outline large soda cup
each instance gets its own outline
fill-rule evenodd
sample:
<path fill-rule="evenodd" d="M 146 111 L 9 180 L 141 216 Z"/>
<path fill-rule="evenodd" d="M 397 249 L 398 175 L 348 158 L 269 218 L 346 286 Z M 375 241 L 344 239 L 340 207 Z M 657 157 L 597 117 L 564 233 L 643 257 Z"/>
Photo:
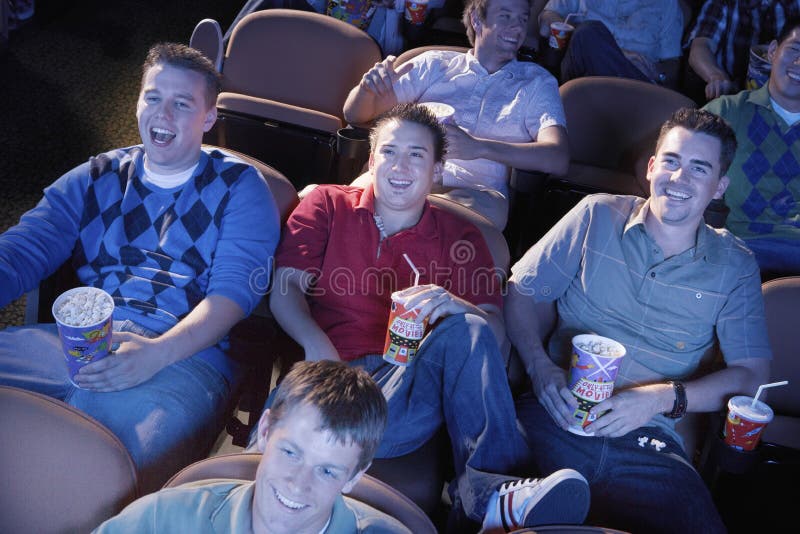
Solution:
<path fill-rule="evenodd" d="M 405 0 L 404 16 L 406 21 L 413 25 L 422 25 L 425 21 L 427 13 L 428 4 L 428 0 Z"/>
<path fill-rule="evenodd" d="M 391 295 L 392 301 L 383 355 L 383 359 L 396 365 L 406 366 L 412 363 L 414 359 L 425 332 L 428 322 L 427 317 L 421 323 L 415 322 L 419 312 L 415 309 L 405 309 L 405 298 L 398 296 L 400 292 L 396 292 Z"/>
<path fill-rule="evenodd" d="M 620 362 L 626 352 L 625 347 L 618 342 L 608 338 L 592 334 L 583 334 L 572 337 L 572 354 L 570 366 L 568 387 L 578 401 L 578 407 L 573 414 L 574 418 L 573 423 L 577 426 L 570 430 L 578 434 L 586 434 L 583 428 L 595 420 L 596 416 L 589 413 L 592 407 L 612 395 L 616 376 L 618 371 Z"/>
<path fill-rule="evenodd" d="M 103 358 L 111 352 L 114 299 L 104 290 L 92 287 L 79 287 L 64 292 L 55 301 L 52 307 L 52 313 L 56 321 L 64 355 L 68 367 L 70 380 L 74 384 L 74 377 L 83 366 Z"/>
<path fill-rule="evenodd" d="M 550 23 L 550 36 L 548 42 L 550 47 L 559 50 L 565 50 L 567 47 L 571 36 L 575 29 L 573 25 L 560 21 Z"/>
<path fill-rule="evenodd" d="M 724 439 L 726 444 L 735 449 L 745 451 L 752 451 L 758 445 L 764 428 L 773 418 L 773 410 L 765 403 L 757 399 L 753 405 L 753 397 L 745 396 L 734 396 L 728 402 L 728 412 L 725 423 L 724 432 Z"/>

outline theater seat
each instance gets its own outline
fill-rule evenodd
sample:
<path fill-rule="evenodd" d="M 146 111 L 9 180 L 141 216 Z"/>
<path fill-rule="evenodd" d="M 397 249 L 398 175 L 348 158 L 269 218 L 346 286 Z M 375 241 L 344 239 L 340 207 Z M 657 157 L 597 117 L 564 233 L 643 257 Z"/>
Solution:
<path fill-rule="evenodd" d="M 513 531 L 516 534 L 629 534 L 627 532 L 604 527 L 581 525 L 549 525 L 522 529 Z"/>
<path fill-rule="evenodd" d="M 119 439 L 101 424 L 80 411 L 58 400 L 37 393 L 0 385 L 0 475 L 3 487 L 0 491 L 0 533 L 34 533 L 39 534 L 89 532 L 105 520 L 117 513 L 137 497 L 137 475 L 132 459 Z"/>
<path fill-rule="evenodd" d="M 762 287 L 770 343 L 773 353 L 771 368 L 770 382 L 789 380 L 789 385 L 769 389 L 767 401 L 774 411 L 774 420 L 765 428 L 762 441 L 790 448 L 795 450 L 796 458 L 800 459 L 800 373 L 800 362 L 795 335 L 800 331 L 800 315 L 797 310 L 800 305 L 800 276 L 793 276 L 774 279 L 764 283 Z"/>
<path fill-rule="evenodd" d="M 278 169 L 299 189 L 309 183 L 330 183 L 338 180 L 339 162 L 336 151 L 336 131 L 346 125 L 343 118 L 343 106 L 350 89 L 360 81 L 362 75 L 381 58 L 379 47 L 368 34 L 338 19 L 317 13 L 283 9 L 269 9 L 251 13 L 242 18 L 233 29 L 222 66 L 223 88 L 217 102 L 219 120 L 204 138 L 206 142 L 245 152 Z"/>
<path fill-rule="evenodd" d="M 655 151 L 655 144 L 661 125 L 676 110 L 682 107 L 696 107 L 695 102 L 678 92 L 653 84 L 625 78 L 605 77 L 585 77 L 572 80 L 559 87 L 569 131 L 570 165 L 565 176 L 561 177 L 575 187 L 592 191 L 649 196 L 649 184 L 646 179 L 647 160 Z"/>
<path fill-rule="evenodd" d="M 649 196 L 649 184 L 646 179 L 647 165 L 650 156 L 654 154 L 656 141 L 661 125 L 680 107 L 696 107 L 694 101 L 678 92 L 653 84 L 631 79 L 610 77 L 583 77 L 568 81 L 559 88 L 565 112 L 568 131 L 570 162 L 566 175 L 549 177 L 532 206 L 535 212 L 534 231 L 526 239 L 525 248 L 533 244 L 585 195 L 598 192 L 633 195 L 644 197 Z"/>
<path fill-rule="evenodd" d="M 195 27 L 189 41 L 189 46 L 198 50 L 211 60 L 218 72 L 221 71 L 224 52 L 220 25 L 216 20 L 207 18 L 200 21 Z"/>
<path fill-rule="evenodd" d="M 347 496 L 364 503 L 395 518 L 406 526 L 413 534 L 435 534 L 436 530 L 424 512 L 405 496 L 390 486 L 368 475 L 364 475 Z M 253 453 L 239 453 L 218 456 L 199 461 L 185 468 L 174 476 L 165 484 L 165 488 L 174 487 L 184 483 L 207 479 L 222 478 L 249 480 L 254 480 L 262 454 Z"/>

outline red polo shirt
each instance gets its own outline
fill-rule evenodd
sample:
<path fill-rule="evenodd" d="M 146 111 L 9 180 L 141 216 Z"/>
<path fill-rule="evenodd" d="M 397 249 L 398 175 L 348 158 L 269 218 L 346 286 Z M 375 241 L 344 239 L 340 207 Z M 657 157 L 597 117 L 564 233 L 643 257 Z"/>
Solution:
<path fill-rule="evenodd" d="M 415 276 L 402 254 L 407 254 L 420 272 L 419 284 L 436 284 L 474 304 L 491 304 L 502 308 L 501 288 L 490 252 L 478 228 L 459 217 L 426 202 L 422 216 L 415 226 L 397 233 L 380 242 L 379 231 L 374 220 L 374 194 L 371 185 L 365 189 L 347 186 L 320 185 L 305 197 L 289 218 L 276 254 L 277 267 L 291 267 L 312 273 L 316 279 L 309 291 L 309 303 L 313 318 L 326 333 L 344 360 L 352 360 L 365 355 L 382 353 L 386 331 L 392 292 L 412 286 Z"/>

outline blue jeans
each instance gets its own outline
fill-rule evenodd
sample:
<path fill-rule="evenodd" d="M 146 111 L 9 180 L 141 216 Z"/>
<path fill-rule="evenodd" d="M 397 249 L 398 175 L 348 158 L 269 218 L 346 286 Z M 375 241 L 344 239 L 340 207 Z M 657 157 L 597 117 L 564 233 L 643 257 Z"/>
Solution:
<path fill-rule="evenodd" d="M 196 357 L 188 358 L 163 369 L 148 381 L 127 390 L 100 393 L 77 388 L 70 382 L 55 323 L 15 327 L 0 331 L 0 384 L 35 391 L 58 399 L 88 414 L 112 431 L 127 448 L 137 467 L 141 494 L 158 490 L 170 476 L 186 465 L 207 455 L 228 415 L 231 389 L 224 377 L 209 364 Z M 114 322 L 114 331 L 129 331 L 149 337 L 157 335 L 129 321 Z M 57 436 L 42 436 L 42 439 L 57 439 Z"/>
<path fill-rule="evenodd" d="M 563 83 L 571 79 L 586 76 L 610 76 L 634 79 L 647 82 L 652 81 L 627 58 L 616 42 L 615 38 L 603 23 L 599 21 L 585 21 L 578 25 L 573 33 L 561 64 L 561 82 Z"/>
<path fill-rule="evenodd" d="M 747 247 L 755 254 L 758 265 L 762 271 L 779 275 L 800 275 L 800 241 L 787 239 L 773 238 L 754 238 L 745 240 Z"/>
<path fill-rule="evenodd" d="M 529 462 L 529 452 L 521 435 L 503 362 L 494 336 L 486 322 L 476 315 L 462 314 L 444 318 L 424 340 L 414 362 L 405 368 L 384 361 L 380 355 L 365 356 L 350 363 L 366 369 L 381 387 L 388 404 L 388 425 L 376 455 L 377 459 L 406 455 L 423 445 L 445 424 L 452 444 L 458 501 L 463 510 L 472 520 L 480 523 L 483 519 L 489 497 L 504 482 L 518 477 L 500 474 L 518 473 L 520 467 Z"/>
<path fill-rule="evenodd" d="M 580 472 L 590 484 L 591 504 L 586 523 L 633 532 L 662 533 L 725 533 L 726 529 L 716 509 L 709 491 L 696 470 L 692 467 L 680 445 L 662 431 L 652 427 L 642 427 L 619 438 L 584 437 L 575 435 L 559 428 L 532 393 L 526 393 L 517 400 L 516 409 L 538 468 L 546 472 L 564 468 L 572 468 Z"/>

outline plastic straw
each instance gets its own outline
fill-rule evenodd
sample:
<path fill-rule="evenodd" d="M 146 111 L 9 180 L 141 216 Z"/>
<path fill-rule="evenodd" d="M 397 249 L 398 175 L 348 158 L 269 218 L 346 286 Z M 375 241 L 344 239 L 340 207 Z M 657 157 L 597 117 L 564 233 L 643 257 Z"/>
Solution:
<path fill-rule="evenodd" d="M 419 282 L 419 272 L 418 270 L 410 259 L 406 253 L 404 253 L 403 256 L 411 268 L 414 273 L 415 276 L 414 281 L 414 286 L 417 286 Z"/>
<path fill-rule="evenodd" d="M 570 18 L 574 16 L 579 16 L 582 14 L 578 12 L 572 12 L 574 13 L 569 13 L 565 18 L 564 22 L 565 24 L 569 24 Z"/>
<path fill-rule="evenodd" d="M 781 381 L 767 384 L 763 384 L 759 386 L 756 394 L 751 403 L 751 408 L 754 408 L 756 403 L 758 400 L 761 394 L 764 389 L 772 387 L 781 386 L 788 384 L 788 380 L 783 380 L 785 381 Z"/>

